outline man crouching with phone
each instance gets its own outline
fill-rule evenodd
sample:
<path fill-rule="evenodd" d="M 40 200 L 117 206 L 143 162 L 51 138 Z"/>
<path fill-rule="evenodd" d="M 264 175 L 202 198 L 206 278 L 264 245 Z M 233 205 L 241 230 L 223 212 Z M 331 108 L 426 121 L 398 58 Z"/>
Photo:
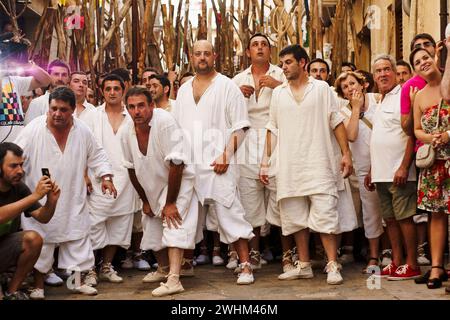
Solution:
<path fill-rule="evenodd" d="M 40 255 L 43 242 L 41 235 L 34 231 L 19 231 L 21 213 L 23 212 L 26 218 L 32 217 L 41 223 L 48 223 L 53 216 L 60 193 L 59 187 L 47 176 L 43 176 L 38 182 L 33 193 L 22 181 L 24 174 L 23 165 L 24 161 L 22 149 L 15 144 L 7 142 L 0 144 L 0 258 L 0 274 L 15 269 L 13 276 L 4 295 L 4 300 L 28 300 L 28 295 L 19 291 L 19 286 L 33 267 Z M 42 207 L 38 201 L 46 197 L 47 196 L 46 204 Z"/>

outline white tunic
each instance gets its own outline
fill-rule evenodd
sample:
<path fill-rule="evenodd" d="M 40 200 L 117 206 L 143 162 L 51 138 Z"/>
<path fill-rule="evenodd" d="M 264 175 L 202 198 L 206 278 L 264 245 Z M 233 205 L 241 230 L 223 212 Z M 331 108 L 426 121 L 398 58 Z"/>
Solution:
<path fill-rule="evenodd" d="M 48 89 L 45 94 L 32 100 L 27 111 L 25 115 L 25 125 L 27 125 L 34 119 L 40 116 L 45 115 L 49 108 L 49 97 L 50 93 Z"/>
<path fill-rule="evenodd" d="M 85 100 L 83 103 L 84 108 L 85 108 L 80 114 L 76 114 L 76 110 L 74 113 L 74 117 L 86 122 L 89 118 L 89 115 L 90 111 L 95 111 L 96 109 L 96 107 Z"/>
<path fill-rule="evenodd" d="M 123 154 L 120 145 L 121 141 L 120 136 L 122 132 L 132 121 L 131 117 L 124 108 L 123 113 L 124 119 L 115 135 L 104 106 L 102 106 L 97 109 L 83 112 L 85 121 L 92 131 L 98 144 L 106 151 L 109 160 L 112 166 L 113 174 L 113 181 L 118 194 L 116 200 L 109 194 L 104 195 L 101 188 L 101 180 L 94 177 L 91 169 L 89 172 L 93 187 L 93 191 L 88 198 L 90 212 L 97 215 L 118 216 L 136 212 L 136 194 L 129 178 L 127 169 L 122 166 Z"/>
<path fill-rule="evenodd" d="M 383 100 L 378 105 L 374 117 L 373 129 L 370 148 L 371 162 L 371 174 L 372 182 L 393 182 L 394 175 L 400 166 L 404 156 L 409 137 L 403 131 L 401 125 L 400 101 L 401 89 L 400 85 L 398 85 L 384 96 Z M 411 165 L 407 181 L 416 181 L 415 165 Z"/>
<path fill-rule="evenodd" d="M 191 160 L 195 165 L 196 178 L 195 185 L 197 193 L 202 204 L 207 200 L 214 200 L 229 208 L 232 204 L 236 194 L 237 170 L 236 165 L 231 164 L 223 175 L 216 174 L 211 164 L 222 154 L 233 132 L 246 127 L 250 127 L 245 100 L 239 88 L 234 82 L 223 75 L 218 73 L 200 99 L 197 105 L 193 96 L 193 78 L 189 80 L 179 90 L 174 108 L 172 112 L 178 122 L 188 136 L 190 144 Z"/>
<path fill-rule="evenodd" d="M 170 165 L 170 161 L 177 161 L 187 162 L 187 158 L 183 151 L 183 144 L 185 139 L 181 134 L 181 129 L 171 114 L 164 110 L 155 108 L 149 125 L 151 126 L 147 150 L 147 154 L 143 155 L 139 148 L 135 128 L 133 123 L 128 123 L 126 127 L 122 130 L 120 138 L 123 151 L 123 164 L 126 169 L 134 169 L 137 177 L 144 190 L 152 211 L 156 216 L 160 216 L 166 202 L 168 187 L 168 177 Z M 194 171 L 192 166 L 186 165 L 183 171 L 183 177 L 179 193 L 176 204 L 180 213 L 189 209 L 194 189 Z"/>
<path fill-rule="evenodd" d="M 259 171 L 264 149 L 266 135 L 266 131 L 265 127 L 269 119 L 269 110 L 273 89 L 266 87 L 262 87 L 257 98 L 256 93 L 245 99 L 247 103 L 248 116 L 252 127 L 247 133 L 244 143 L 246 148 L 240 148 L 238 154 L 240 166 L 240 175 L 248 178 L 255 179 L 259 179 Z M 239 87 L 243 85 L 249 85 L 256 88 L 254 81 L 253 75 L 251 70 L 251 66 L 234 77 L 233 80 Z M 281 82 L 286 81 L 282 69 L 277 66 L 270 64 L 269 68 L 266 74 Z M 274 176 L 273 167 L 272 166 L 269 175 Z"/>
<path fill-rule="evenodd" d="M 105 152 L 97 143 L 89 128 L 82 121 L 75 119 L 67 140 L 64 152 L 61 151 L 53 135 L 46 125 L 47 116 L 41 116 L 34 120 L 25 127 L 15 142 L 24 149 L 25 161 L 24 166 L 26 183 L 33 191 L 42 175 L 41 168 L 48 168 L 52 177 L 60 187 L 61 193 L 54 215 L 48 224 L 41 224 L 33 219 L 21 219 L 24 230 L 36 230 L 43 236 L 45 243 L 59 243 L 81 239 L 89 235 L 89 222 L 86 185 L 84 179 L 84 172 L 87 166 L 95 172 L 96 178 L 108 174 L 112 174 L 112 170 Z M 45 203 L 45 197 L 40 203 Z"/>
<path fill-rule="evenodd" d="M 340 156 L 337 143 L 333 131 L 337 125 L 343 121 L 343 116 L 338 113 L 337 102 L 331 89 L 326 82 L 317 80 L 310 77 L 302 100 L 299 104 L 295 99 L 287 82 L 274 89 L 270 109 L 270 120 L 266 128 L 277 135 L 277 144 L 278 148 L 277 159 L 278 164 L 277 173 L 277 200 L 290 197 L 297 197 L 323 193 L 337 196 L 337 190 L 343 190 L 343 180 L 338 165 Z"/>

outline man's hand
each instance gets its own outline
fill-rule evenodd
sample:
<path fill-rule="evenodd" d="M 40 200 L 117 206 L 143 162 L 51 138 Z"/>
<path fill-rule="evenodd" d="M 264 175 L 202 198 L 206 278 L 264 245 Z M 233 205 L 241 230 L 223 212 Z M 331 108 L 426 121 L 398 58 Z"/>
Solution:
<path fill-rule="evenodd" d="M 47 201 L 52 205 L 56 206 L 56 204 L 60 196 L 61 191 L 58 185 L 53 180 L 53 187 L 49 193 L 47 195 Z"/>
<path fill-rule="evenodd" d="M 264 164 L 261 164 L 259 174 L 259 178 L 260 182 L 264 185 L 268 185 L 269 183 L 269 175 L 268 177 L 269 166 Z"/>
<path fill-rule="evenodd" d="M 245 98 L 249 98 L 254 92 L 255 91 L 254 87 L 253 87 L 249 85 L 243 85 L 239 87 L 241 88 L 240 89 L 243 94 Z"/>
<path fill-rule="evenodd" d="M 162 211 L 162 220 L 166 222 L 169 229 L 172 229 L 172 225 L 176 230 L 182 224 L 182 220 L 175 203 L 170 203 L 172 204 L 166 204 Z"/>
<path fill-rule="evenodd" d="M 282 82 L 279 81 L 268 75 L 265 75 L 261 77 L 259 81 L 259 85 L 262 89 L 262 87 L 267 87 L 273 89 L 280 85 Z"/>
<path fill-rule="evenodd" d="M 87 189 L 87 194 L 90 195 L 93 191 L 93 186 L 91 181 L 88 175 L 86 174 L 84 177 L 85 182 Z"/>
<path fill-rule="evenodd" d="M 365 177 L 364 181 L 364 185 L 366 189 L 367 190 L 371 192 L 375 191 L 375 186 L 372 182 L 371 177 L 371 173 L 369 172 Z"/>
<path fill-rule="evenodd" d="M 171 69 L 168 73 L 168 77 L 167 75 L 168 80 L 172 83 L 176 80 L 178 76 L 176 72 L 172 70 Z"/>
<path fill-rule="evenodd" d="M 341 171 L 344 179 L 349 177 L 352 173 L 353 172 L 353 168 L 352 161 L 350 153 L 346 153 L 342 156 L 341 165 Z"/>
<path fill-rule="evenodd" d="M 47 176 L 42 176 L 37 185 L 33 194 L 35 195 L 37 201 L 41 199 L 46 195 L 53 189 L 53 185 L 51 179 Z"/>
<path fill-rule="evenodd" d="M 142 213 L 150 217 L 155 217 L 155 215 L 152 210 L 149 203 L 147 202 L 143 202 L 143 204 Z"/>
<path fill-rule="evenodd" d="M 393 182 L 394 186 L 401 186 L 406 184 L 409 172 L 408 168 L 403 167 L 405 166 L 400 166 L 396 172 L 395 173 Z"/>
<path fill-rule="evenodd" d="M 102 191 L 105 195 L 107 190 L 111 196 L 112 195 L 115 197 L 113 198 L 117 198 L 117 190 L 116 190 L 114 185 L 112 181 L 108 180 L 102 179 Z"/>
<path fill-rule="evenodd" d="M 214 167 L 214 171 L 215 173 L 220 175 L 226 173 L 227 170 L 229 166 L 229 159 L 226 154 L 225 152 L 215 160 L 210 166 Z"/>

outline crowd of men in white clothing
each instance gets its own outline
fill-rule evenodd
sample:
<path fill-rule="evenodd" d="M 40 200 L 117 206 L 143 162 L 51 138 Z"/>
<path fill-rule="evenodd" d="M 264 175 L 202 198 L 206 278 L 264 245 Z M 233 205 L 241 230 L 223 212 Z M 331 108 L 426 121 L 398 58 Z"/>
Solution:
<path fill-rule="evenodd" d="M 228 268 L 235 271 L 238 285 L 251 285 L 255 280 L 253 272 L 264 264 L 259 243 L 272 226 L 280 228 L 282 258 L 280 280 L 313 278 L 314 258 L 322 247 L 326 256 L 321 257 L 329 286 L 343 284 L 341 249 L 346 234 L 363 225 L 369 245 L 367 264 L 363 271 L 393 280 L 415 279 L 422 275 L 417 260 L 416 196 L 417 188 L 414 161 L 414 138 L 403 131 L 400 104 L 402 88 L 397 80 L 396 61 L 386 54 L 375 58 L 371 66 L 379 94 L 358 91 L 354 79 L 364 79 L 360 88 L 370 86 L 368 78 L 351 69 L 338 76 L 335 87 L 329 86 L 330 68 L 325 60 L 311 60 L 301 45 L 289 45 L 279 52 L 279 66 L 270 63 L 270 40 L 263 34 L 255 34 L 250 38 L 246 52 L 252 64 L 232 79 L 214 70 L 216 53 L 212 44 L 204 39 L 194 43 L 191 60 L 195 73 L 181 77 L 179 89 L 169 78 L 150 67 L 141 75 L 141 86 L 132 86 L 127 70 L 115 70 L 100 79 L 99 86 L 103 104 L 87 101 L 89 76 L 81 71 L 70 72 L 68 65 L 58 59 L 50 63 L 46 71 L 30 64 L 28 77 L 1 75 L 2 96 L 14 98 L 15 118 L 0 119 L 0 194 L 6 201 L 0 200 L 0 255 L 11 257 L 0 263 L 0 274 L 12 269 L 12 276 L 4 288 L 4 299 L 28 298 L 20 290 L 20 284 L 32 271 L 34 284 L 29 292 L 30 299 L 45 299 L 45 284 L 62 283 L 53 268 L 81 274 L 81 282 L 70 288 L 73 292 L 95 296 L 98 281 L 124 282 L 113 264 L 119 247 L 128 250 L 126 264 L 148 271 L 151 267 L 142 256 L 142 251 L 153 251 L 157 264 L 156 270 L 145 275 L 142 282 L 159 284 L 151 293 L 157 297 L 184 292 L 180 277 L 194 275 L 193 251 L 204 238 L 204 229 L 215 232 L 219 240 L 229 246 Z M 25 106 L 19 98 L 34 89 L 48 86 L 48 91 Z M 381 249 L 392 249 L 392 258 L 379 270 Z M 390 246 L 379 248 L 384 229 L 389 234 Z M 1 248 L 7 245 L 30 248 L 12 252 Z M 310 252 L 310 238 L 315 238 L 316 252 Z M 20 219 L 20 232 L 18 225 L 1 225 Z M 10 196 L 20 188 L 20 196 Z"/>

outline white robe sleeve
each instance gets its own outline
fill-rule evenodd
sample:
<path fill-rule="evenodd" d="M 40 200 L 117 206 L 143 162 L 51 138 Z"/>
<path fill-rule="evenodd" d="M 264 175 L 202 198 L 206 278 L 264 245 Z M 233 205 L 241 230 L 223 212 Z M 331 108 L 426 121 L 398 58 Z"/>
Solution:
<path fill-rule="evenodd" d="M 127 169 L 134 169 L 134 163 L 132 155 L 131 144 L 131 142 L 129 138 L 130 134 L 130 130 L 128 127 L 127 130 L 122 131 L 120 138 L 122 151 L 122 165 Z"/>
<path fill-rule="evenodd" d="M 250 128 L 252 123 L 248 120 L 248 116 L 247 105 L 245 99 L 239 88 L 234 82 L 230 82 L 230 86 L 229 90 L 230 94 L 227 98 L 228 100 L 226 103 L 226 112 L 227 126 L 232 133 L 240 129 L 246 128 Z"/>
<path fill-rule="evenodd" d="M 269 121 L 266 126 L 266 129 L 270 131 L 275 135 L 277 135 L 278 131 L 278 124 L 277 119 L 278 105 L 277 98 L 279 93 L 279 89 L 276 88 L 273 93 L 271 99 L 269 111 Z"/>
<path fill-rule="evenodd" d="M 14 83 L 16 92 L 20 96 L 26 95 L 29 91 L 32 79 L 34 78 L 30 76 L 28 77 L 11 76 L 11 81 Z"/>
<path fill-rule="evenodd" d="M 188 160 L 186 151 L 188 150 L 186 144 L 186 139 L 181 128 L 179 126 L 174 118 L 170 117 L 169 124 L 161 130 L 160 130 L 158 138 L 159 138 L 159 144 L 165 162 L 169 162 L 171 161 L 175 163 L 180 162 L 187 164 Z"/>
<path fill-rule="evenodd" d="M 86 133 L 86 141 L 88 145 L 88 152 L 87 167 L 94 172 L 95 176 L 99 178 L 105 175 L 113 175 L 112 167 L 105 151 L 96 141 L 92 133 L 90 131 Z"/>
<path fill-rule="evenodd" d="M 341 123 L 345 120 L 345 117 L 339 112 L 340 108 L 339 107 L 339 103 L 337 98 L 333 92 L 331 88 L 327 88 L 325 96 L 325 102 L 328 107 L 328 110 L 330 122 L 330 126 L 333 130 Z"/>

